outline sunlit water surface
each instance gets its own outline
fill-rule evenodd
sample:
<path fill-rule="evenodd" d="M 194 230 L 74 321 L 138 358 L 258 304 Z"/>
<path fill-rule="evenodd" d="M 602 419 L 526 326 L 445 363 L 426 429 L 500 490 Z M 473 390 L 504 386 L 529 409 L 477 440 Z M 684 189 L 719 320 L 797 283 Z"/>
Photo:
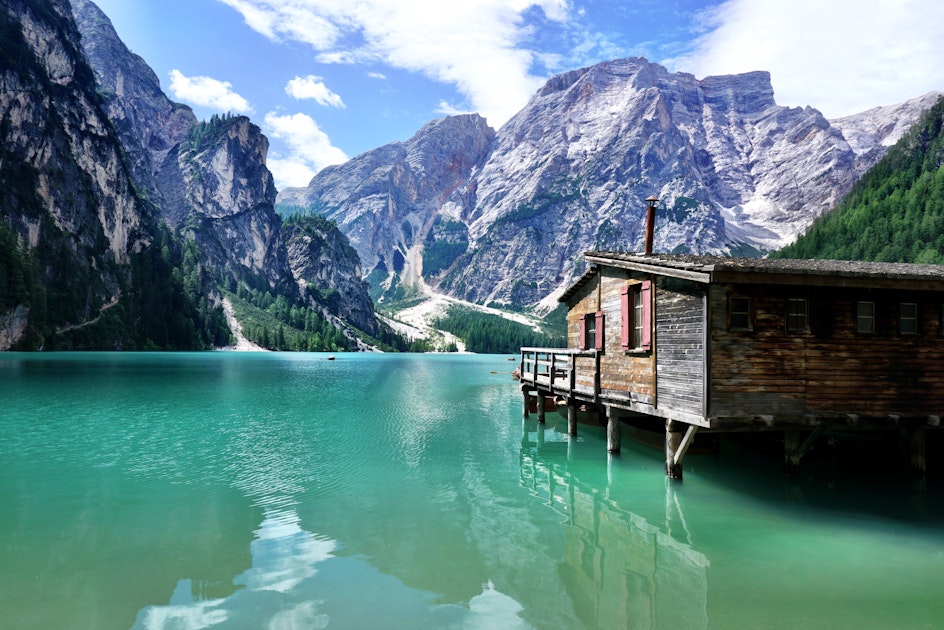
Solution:
<path fill-rule="evenodd" d="M 944 516 L 941 487 L 903 477 L 858 479 L 820 473 L 785 479 L 778 461 L 724 446 L 718 455 L 689 455 L 682 484 L 665 481 L 661 453 L 625 440 L 621 456 L 607 456 L 603 434 L 582 427 L 578 439 L 522 419 L 520 391 L 508 373 L 515 365 L 504 356 L 356 355 L 207 353 L 201 354 L 0 354 L 0 627 L 24 628 L 937 628 L 944 622 Z"/>

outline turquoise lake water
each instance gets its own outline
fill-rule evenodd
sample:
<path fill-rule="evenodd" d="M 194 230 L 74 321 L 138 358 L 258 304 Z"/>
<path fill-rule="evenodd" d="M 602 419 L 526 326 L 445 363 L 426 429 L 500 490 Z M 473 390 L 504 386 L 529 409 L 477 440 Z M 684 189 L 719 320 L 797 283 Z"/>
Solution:
<path fill-rule="evenodd" d="M 164 354 L 0 354 L 0 626 L 7 628 L 716 628 L 940 628 L 944 622 L 944 500 L 941 484 L 898 475 L 843 476 L 819 470 L 785 478 L 780 461 L 724 444 L 718 455 L 688 455 L 682 484 L 665 480 L 661 452 L 624 440 L 621 456 L 607 455 L 603 432 L 581 428 L 578 438 L 522 418 L 520 391 L 508 373 L 516 365 L 504 356 L 339 354 L 334 362 L 322 354 L 238 353 Z"/>

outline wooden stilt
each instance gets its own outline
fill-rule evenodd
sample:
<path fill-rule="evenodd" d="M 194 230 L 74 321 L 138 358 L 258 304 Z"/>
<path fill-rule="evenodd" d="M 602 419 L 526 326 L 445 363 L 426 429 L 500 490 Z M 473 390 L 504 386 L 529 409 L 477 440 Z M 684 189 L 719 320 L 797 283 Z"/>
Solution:
<path fill-rule="evenodd" d="M 619 453 L 621 448 L 621 444 L 620 421 L 615 408 L 607 406 L 606 410 L 607 418 L 607 448 L 609 453 Z"/>
<path fill-rule="evenodd" d="M 537 411 L 537 419 L 539 424 L 545 424 L 546 420 L 545 413 L 545 395 L 540 391 L 536 391 Z"/>
<path fill-rule="evenodd" d="M 926 472 L 926 431 L 922 428 L 917 428 L 910 432 L 909 438 L 910 452 L 910 463 L 912 471 L 923 474 Z"/>
<path fill-rule="evenodd" d="M 794 429 L 784 430 L 784 453 L 785 471 L 789 474 L 793 474 L 797 472 L 799 466 L 800 456 L 799 452 L 800 448 L 800 432 Z"/>
<path fill-rule="evenodd" d="M 577 436 L 577 409 L 576 402 L 572 399 L 568 399 L 567 406 L 568 428 L 568 434 L 572 436 Z"/>
<path fill-rule="evenodd" d="M 684 436 L 684 424 L 670 420 L 666 420 L 666 436 L 665 440 L 666 472 L 668 478 L 680 480 L 683 478 L 681 459 L 676 457 L 679 452 Z"/>
<path fill-rule="evenodd" d="M 523 397 L 523 417 L 528 418 L 530 414 L 529 407 L 529 389 L 525 386 L 523 384 L 521 388 Z"/>

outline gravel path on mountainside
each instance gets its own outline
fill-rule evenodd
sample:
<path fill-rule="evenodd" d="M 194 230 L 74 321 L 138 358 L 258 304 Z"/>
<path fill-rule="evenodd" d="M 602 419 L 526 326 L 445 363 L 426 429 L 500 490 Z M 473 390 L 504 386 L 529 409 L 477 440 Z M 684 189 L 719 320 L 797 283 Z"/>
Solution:
<path fill-rule="evenodd" d="M 236 339 L 236 345 L 219 349 L 223 350 L 248 351 L 267 351 L 263 348 L 255 344 L 246 338 L 243 334 L 241 326 L 235 317 L 232 305 L 228 298 L 224 298 L 222 305 L 227 322 L 233 335 Z"/>

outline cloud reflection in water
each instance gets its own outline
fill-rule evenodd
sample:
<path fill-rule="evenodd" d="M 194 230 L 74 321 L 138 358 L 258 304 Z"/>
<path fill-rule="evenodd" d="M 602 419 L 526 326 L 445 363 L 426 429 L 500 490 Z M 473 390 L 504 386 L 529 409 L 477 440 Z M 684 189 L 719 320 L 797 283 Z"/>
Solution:
<path fill-rule="evenodd" d="M 501 627 L 514 629 L 531 627 L 519 616 L 524 607 L 514 599 L 498 591 L 490 581 L 484 585 L 482 593 L 472 598 L 467 607 L 453 604 L 435 604 L 436 594 L 411 589 L 394 577 L 380 573 L 361 557 L 337 557 L 338 542 L 301 529 L 299 516 L 292 510 L 268 511 L 250 546 L 253 566 L 234 578 L 233 583 L 244 587 L 225 599 L 195 600 L 192 579 L 180 579 L 167 605 L 147 606 L 139 612 L 134 628 L 155 629 L 169 628 L 195 630 L 227 622 L 243 626 L 279 630 L 291 628 L 321 629 L 334 625 L 341 627 L 396 627 L 397 622 L 473 630 Z"/>

